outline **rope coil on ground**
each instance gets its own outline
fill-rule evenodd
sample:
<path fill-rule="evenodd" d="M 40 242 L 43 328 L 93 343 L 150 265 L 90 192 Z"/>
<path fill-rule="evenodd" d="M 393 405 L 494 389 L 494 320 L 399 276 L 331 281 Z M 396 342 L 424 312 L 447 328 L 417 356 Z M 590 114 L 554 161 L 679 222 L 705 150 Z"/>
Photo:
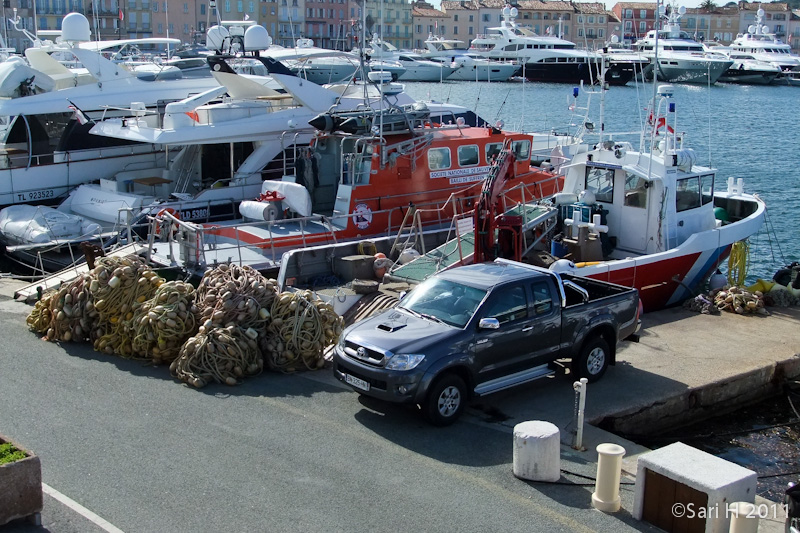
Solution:
<path fill-rule="evenodd" d="M 314 370 L 324 366 L 324 349 L 335 342 L 341 333 L 344 321 L 333 309 L 331 305 L 315 297 L 311 290 L 294 292 L 284 292 L 274 301 L 271 311 L 271 321 L 268 327 L 268 333 L 260 342 L 260 347 L 268 368 L 288 373 L 304 369 Z"/>
<path fill-rule="evenodd" d="M 109 354 L 115 354 L 125 358 L 142 358 L 133 352 L 133 342 L 134 332 L 131 326 L 134 313 L 142 304 L 153 296 L 155 292 L 165 281 L 148 267 L 135 255 L 122 258 L 112 257 L 101 257 L 90 275 L 94 278 L 89 286 L 94 299 L 93 307 L 97 314 L 93 327 L 94 349 Z"/>
<path fill-rule="evenodd" d="M 170 366 L 170 371 L 173 376 L 197 388 L 201 388 L 212 381 L 229 385 L 236 385 L 240 377 L 258 375 L 263 369 L 263 360 L 258 350 L 257 335 L 253 329 L 243 330 L 235 325 L 224 328 L 215 328 L 208 331 L 202 326 L 198 335 L 188 339 L 183 345 L 178 356 Z"/>
<path fill-rule="evenodd" d="M 198 330 L 197 308 L 194 304 L 195 289 L 191 284 L 181 281 L 170 281 L 159 286 L 152 298 L 144 302 L 136 311 L 132 320 L 133 337 L 132 344 L 134 356 L 144 358 L 152 358 L 154 365 L 172 361 L 177 357 L 183 343 Z"/>

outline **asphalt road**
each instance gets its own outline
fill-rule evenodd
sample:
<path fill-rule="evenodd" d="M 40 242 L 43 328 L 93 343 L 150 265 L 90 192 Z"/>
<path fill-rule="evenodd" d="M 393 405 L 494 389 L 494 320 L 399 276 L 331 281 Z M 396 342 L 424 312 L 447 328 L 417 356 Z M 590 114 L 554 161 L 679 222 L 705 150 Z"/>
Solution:
<path fill-rule="evenodd" d="M 374 403 L 339 385 L 326 370 L 295 375 L 263 374 L 235 387 L 212 385 L 198 391 L 172 380 L 166 367 L 153 367 L 94 352 L 89 345 L 49 343 L 28 331 L 23 320 L 31 307 L 7 299 L 0 302 L 0 432 L 40 455 L 44 482 L 123 531 L 372 531 L 654 531 L 648 525 L 632 520 L 633 486 L 622 486 L 623 511 L 608 515 L 590 508 L 591 481 L 565 472 L 559 484 L 529 483 L 512 475 L 512 437 L 509 426 L 487 421 L 477 409 L 450 428 L 429 427 L 412 409 Z M 103 531 L 74 511 L 46 495 L 42 528 L 18 521 L 0 528 L 0 532 L 54 531 Z M 561 469 L 593 478 L 596 466 L 578 454 L 563 453 Z"/>

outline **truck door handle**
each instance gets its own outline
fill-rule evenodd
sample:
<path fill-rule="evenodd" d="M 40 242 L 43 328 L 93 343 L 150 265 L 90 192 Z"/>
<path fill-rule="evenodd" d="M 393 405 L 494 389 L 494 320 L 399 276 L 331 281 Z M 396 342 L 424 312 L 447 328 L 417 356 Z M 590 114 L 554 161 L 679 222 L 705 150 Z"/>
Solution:
<path fill-rule="evenodd" d="M 533 329 L 533 325 L 526 327 L 522 329 L 522 332 L 526 332 L 531 330 Z"/>
<path fill-rule="evenodd" d="M 488 339 L 481 339 L 476 341 L 476 344 L 483 344 L 488 342 Z"/>

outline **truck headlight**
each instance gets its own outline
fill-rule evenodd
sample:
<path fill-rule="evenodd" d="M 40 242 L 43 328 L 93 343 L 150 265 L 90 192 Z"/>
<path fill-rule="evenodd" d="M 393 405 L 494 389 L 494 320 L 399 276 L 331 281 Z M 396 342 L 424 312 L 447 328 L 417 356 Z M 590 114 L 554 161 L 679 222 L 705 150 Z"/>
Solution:
<path fill-rule="evenodd" d="M 339 335 L 339 338 L 337 342 L 337 346 L 339 350 L 343 352 L 345 347 L 345 336 L 343 332 Z"/>
<path fill-rule="evenodd" d="M 410 370 L 418 366 L 423 361 L 425 356 L 421 354 L 395 354 L 390 358 L 385 367 L 387 370 Z"/>

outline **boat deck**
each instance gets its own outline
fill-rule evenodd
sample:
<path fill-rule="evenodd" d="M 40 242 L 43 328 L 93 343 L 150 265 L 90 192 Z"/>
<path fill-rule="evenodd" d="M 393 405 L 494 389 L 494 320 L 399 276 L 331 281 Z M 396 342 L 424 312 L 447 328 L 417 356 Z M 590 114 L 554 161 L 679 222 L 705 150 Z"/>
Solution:
<path fill-rule="evenodd" d="M 474 253 L 475 243 L 474 229 L 458 233 L 455 237 L 444 244 L 424 254 L 412 261 L 396 268 L 388 276 L 391 281 L 401 281 L 411 283 L 418 283 L 437 272 L 463 263 L 471 260 Z M 521 231 L 525 232 L 557 216 L 557 210 L 549 207 L 537 204 L 519 204 L 504 213 L 505 216 L 522 216 L 524 221 Z M 473 228 L 472 217 L 460 220 L 467 220 Z"/>

